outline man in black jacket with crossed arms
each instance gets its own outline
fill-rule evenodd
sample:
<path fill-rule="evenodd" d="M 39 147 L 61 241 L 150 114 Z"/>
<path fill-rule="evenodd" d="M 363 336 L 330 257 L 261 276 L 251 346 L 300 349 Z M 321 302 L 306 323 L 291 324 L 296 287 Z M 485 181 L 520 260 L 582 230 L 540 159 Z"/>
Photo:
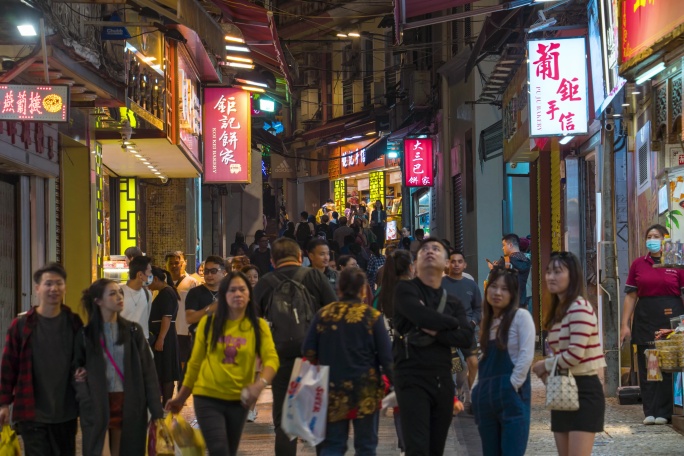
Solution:
<path fill-rule="evenodd" d="M 466 348 L 472 344 L 473 330 L 468 321 L 464 307 L 455 297 L 447 297 L 441 285 L 443 272 L 448 260 L 448 250 L 438 239 L 425 239 L 417 252 L 417 277 L 409 281 L 401 281 L 394 290 L 395 310 L 394 321 L 397 335 L 394 342 L 395 386 L 404 434 L 407 456 L 430 455 L 442 455 L 452 418 L 454 395 L 455 390 L 451 372 L 451 347 Z M 441 313 L 439 310 L 442 299 L 447 299 Z M 423 334 L 431 336 L 426 339 Z"/>

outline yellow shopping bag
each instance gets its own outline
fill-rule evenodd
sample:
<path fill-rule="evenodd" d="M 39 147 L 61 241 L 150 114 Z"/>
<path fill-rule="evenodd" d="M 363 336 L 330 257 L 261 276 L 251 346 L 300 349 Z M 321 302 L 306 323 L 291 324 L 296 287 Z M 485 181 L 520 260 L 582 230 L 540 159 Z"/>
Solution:
<path fill-rule="evenodd" d="M 146 451 L 146 456 L 175 456 L 173 439 L 172 438 L 170 432 L 163 419 L 159 419 L 157 420 L 152 420 L 148 428 Z"/>
<path fill-rule="evenodd" d="M 176 448 L 176 455 L 187 456 L 204 456 L 206 447 L 201 431 L 190 426 L 180 414 L 176 415 L 169 413 L 165 419 L 165 423 L 171 434 Z"/>
<path fill-rule="evenodd" d="M 0 456 L 21 456 L 21 449 L 19 441 L 16 434 L 9 425 L 4 425 L 0 434 Z"/>

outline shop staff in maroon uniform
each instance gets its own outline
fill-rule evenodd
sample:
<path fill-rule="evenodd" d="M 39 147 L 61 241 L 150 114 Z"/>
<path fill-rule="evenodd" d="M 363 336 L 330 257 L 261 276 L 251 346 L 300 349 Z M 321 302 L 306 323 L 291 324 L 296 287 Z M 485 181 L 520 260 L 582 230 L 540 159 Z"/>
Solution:
<path fill-rule="evenodd" d="M 50 263 L 33 274 L 38 305 L 13 320 L 8 330 L 1 362 L 0 391 L 0 426 L 9 423 L 10 417 L 9 408 L 12 404 L 12 420 L 16 423 L 23 440 L 26 456 L 75 456 L 75 441 L 77 430 L 78 407 L 71 381 L 71 371 L 74 336 L 82 326 L 82 320 L 63 304 L 66 288 L 66 272 L 60 264 Z"/>

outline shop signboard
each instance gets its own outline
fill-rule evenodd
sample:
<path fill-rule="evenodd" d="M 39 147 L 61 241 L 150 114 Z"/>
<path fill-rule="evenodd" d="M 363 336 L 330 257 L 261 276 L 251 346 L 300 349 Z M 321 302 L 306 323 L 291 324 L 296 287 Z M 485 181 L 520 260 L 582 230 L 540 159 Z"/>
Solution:
<path fill-rule="evenodd" d="M 176 105 L 179 106 L 178 115 L 179 138 L 183 145 L 191 152 L 193 156 L 199 160 L 199 137 L 202 132 L 202 123 L 199 93 L 199 78 L 189 56 L 182 46 L 178 46 L 178 71 L 176 72 L 177 78 L 177 101 Z"/>
<path fill-rule="evenodd" d="M 385 204 L 385 171 L 378 171 L 369 173 L 369 196 L 371 205 L 374 205 L 376 201 L 381 201 L 384 208 Z"/>
<path fill-rule="evenodd" d="M 432 139 L 428 138 L 406 138 L 404 141 L 404 172 L 405 186 L 410 187 L 432 187 L 434 184 L 433 171 L 433 150 Z"/>
<path fill-rule="evenodd" d="M 586 61 L 586 43 L 583 37 L 528 41 L 529 107 L 530 137 L 542 137 L 586 134 L 588 130 L 588 91 Z"/>
<path fill-rule="evenodd" d="M 620 20 L 621 26 L 620 55 L 621 69 L 629 68 L 654 52 L 654 45 L 669 36 L 674 39 L 673 32 L 684 23 L 684 3 L 680 0 L 622 0 Z"/>
<path fill-rule="evenodd" d="M 385 157 L 383 156 L 365 166 L 365 148 L 374 140 L 368 140 L 342 146 L 339 148 L 340 164 L 340 169 L 341 175 L 347 175 L 360 173 L 385 167 Z"/>
<path fill-rule="evenodd" d="M 204 89 L 204 110 L 203 133 L 205 154 L 204 159 L 204 183 L 251 183 L 251 116 L 250 97 L 249 93 L 240 89 L 211 87 Z"/>
<path fill-rule="evenodd" d="M 0 84 L 0 120 L 43 122 L 51 122 L 60 123 L 69 121 L 69 87 L 58 85 L 28 85 Z"/>
<path fill-rule="evenodd" d="M 334 180 L 333 188 L 335 207 L 339 210 L 345 209 L 346 199 L 346 193 L 347 189 L 346 184 L 346 180 L 344 179 Z"/>

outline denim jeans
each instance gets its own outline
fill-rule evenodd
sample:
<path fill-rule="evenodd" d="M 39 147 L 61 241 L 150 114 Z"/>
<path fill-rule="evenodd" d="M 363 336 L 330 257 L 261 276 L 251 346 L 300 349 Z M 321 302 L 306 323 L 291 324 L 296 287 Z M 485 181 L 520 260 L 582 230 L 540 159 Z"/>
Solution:
<path fill-rule="evenodd" d="M 375 456 L 378 443 L 379 412 L 373 414 L 359 419 L 348 420 L 344 420 L 332 423 L 328 422 L 326 430 L 326 439 L 319 446 L 318 456 L 342 456 L 346 453 L 350 421 L 354 425 L 354 447 L 356 456 Z"/>

